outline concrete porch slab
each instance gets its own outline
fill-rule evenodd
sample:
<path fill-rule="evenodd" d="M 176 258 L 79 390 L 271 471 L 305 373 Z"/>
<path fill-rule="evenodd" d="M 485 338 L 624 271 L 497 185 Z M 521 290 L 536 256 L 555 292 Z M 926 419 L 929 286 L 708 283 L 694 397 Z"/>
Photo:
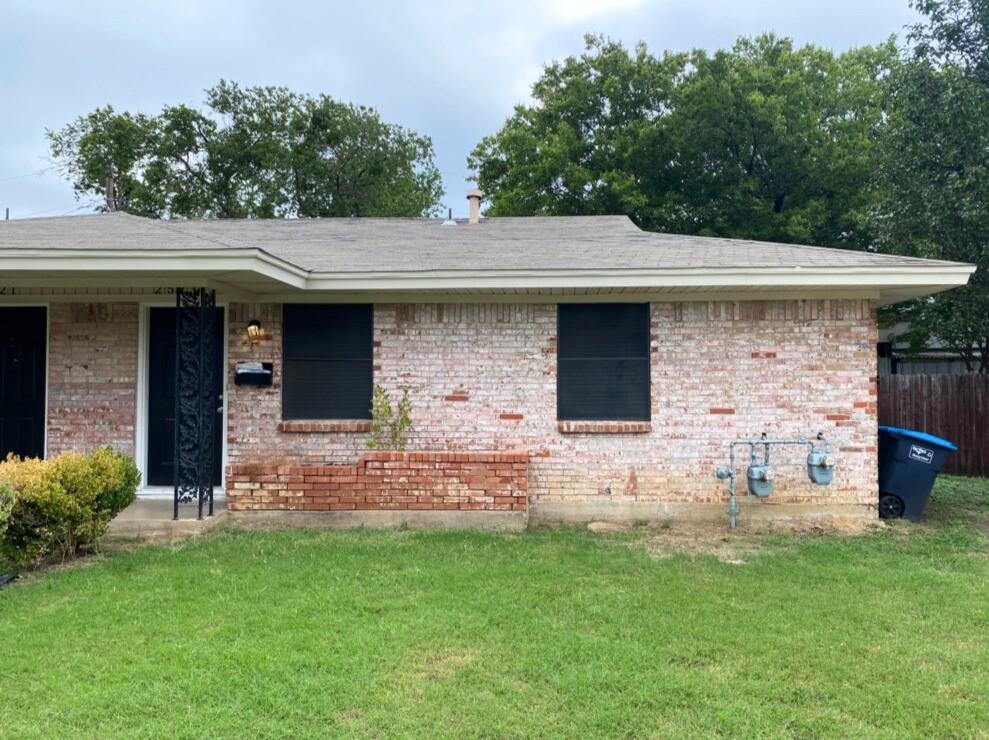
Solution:
<path fill-rule="evenodd" d="M 214 500 L 214 514 L 211 518 L 204 515 L 204 520 L 196 520 L 197 506 L 193 504 L 180 505 L 179 520 L 173 520 L 173 501 L 168 499 L 157 499 L 139 498 L 116 517 L 110 524 L 103 541 L 109 542 L 132 541 L 173 541 L 197 536 L 215 527 L 226 518 L 227 514 L 225 499 Z"/>

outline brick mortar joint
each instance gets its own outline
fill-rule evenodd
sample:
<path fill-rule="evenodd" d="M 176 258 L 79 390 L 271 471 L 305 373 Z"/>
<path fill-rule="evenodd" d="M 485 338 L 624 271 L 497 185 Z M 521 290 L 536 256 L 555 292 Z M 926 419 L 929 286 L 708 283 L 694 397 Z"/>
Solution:
<path fill-rule="evenodd" d="M 277 424 L 277 431 L 281 433 L 369 433 L 371 429 L 371 420 L 350 420 L 318 421 L 294 420 L 292 421 L 282 421 Z"/>
<path fill-rule="evenodd" d="M 329 469 L 336 471 L 367 468 L 367 463 L 390 462 L 421 463 L 453 463 L 468 466 L 472 464 L 505 465 L 523 464 L 528 468 L 531 456 L 526 452 L 467 452 L 429 451 L 399 452 L 389 451 L 369 451 L 362 454 L 352 464 L 287 464 L 283 462 L 253 463 L 240 463 L 228 465 L 226 475 L 312 474 L 312 470 Z"/>
<path fill-rule="evenodd" d="M 229 466 L 227 472 L 228 505 L 233 509 L 249 511 L 295 510 L 308 511 L 377 510 L 439 510 L 524 511 L 528 510 L 528 456 L 524 453 L 475 453 L 370 451 L 351 466 L 263 464 Z"/>
<path fill-rule="evenodd" d="M 557 425 L 558 431 L 562 434 L 647 434 L 652 432 L 652 423 L 645 421 L 634 422 L 628 421 L 559 421 Z"/>

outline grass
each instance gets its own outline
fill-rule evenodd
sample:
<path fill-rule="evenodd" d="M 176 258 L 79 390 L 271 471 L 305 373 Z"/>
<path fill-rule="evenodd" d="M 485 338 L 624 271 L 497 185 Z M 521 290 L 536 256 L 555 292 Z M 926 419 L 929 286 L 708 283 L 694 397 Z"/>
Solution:
<path fill-rule="evenodd" d="M 152 547 L 42 574 L 0 591 L 0 737 L 468 736 L 942 736 L 989 736 L 989 480 L 942 479 L 925 525 L 901 523 L 859 536 L 748 536 L 744 566 L 702 554 L 655 555 L 665 534 L 651 529 L 602 536 L 575 529 L 518 534 L 374 532 L 226 532 L 174 548 Z"/>

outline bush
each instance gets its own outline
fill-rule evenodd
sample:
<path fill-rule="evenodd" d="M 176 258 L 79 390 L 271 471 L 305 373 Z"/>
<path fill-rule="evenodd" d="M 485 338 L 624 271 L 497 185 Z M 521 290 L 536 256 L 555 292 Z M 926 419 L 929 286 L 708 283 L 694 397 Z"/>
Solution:
<path fill-rule="evenodd" d="M 367 443 L 368 449 L 399 451 L 405 451 L 407 444 L 406 433 L 412 426 L 411 415 L 412 407 L 408 389 L 403 389 L 402 396 L 393 410 L 391 399 L 389 393 L 379 385 L 374 388 L 372 398 L 372 409 L 371 436 Z"/>
<path fill-rule="evenodd" d="M 6 531 L 13 503 L 13 492 L 9 485 L 0 485 L 0 541 L 2 541 Z"/>
<path fill-rule="evenodd" d="M 107 523 L 135 500 L 137 487 L 140 483 L 140 474 L 135 464 L 130 458 L 115 451 L 111 448 L 107 447 L 94 451 L 89 458 L 90 464 L 102 482 L 97 495 L 97 509 L 108 514 Z"/>
<path fill-rule="evenodd" d="M 12 456 L 0 464 L 0 488 L 5 486 L 14 494 L 6 531 L 0 540 L 0 548 L 7 557 L 21 565 L 34 565 L 52 556 L 70 557 L 103 535 L 113 517 L 134 500 L 140 477 L 133 460 L 106 447 L 87 456 L 74 452 L 64 453 L 48 460 L 22 459 Z"/>

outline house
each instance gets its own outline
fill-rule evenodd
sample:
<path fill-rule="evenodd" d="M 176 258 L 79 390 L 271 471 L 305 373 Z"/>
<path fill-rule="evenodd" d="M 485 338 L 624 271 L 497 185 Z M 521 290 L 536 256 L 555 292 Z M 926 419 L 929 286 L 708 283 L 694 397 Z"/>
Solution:
<path fill-rule="evenodd" d="M 233 516 L 313 522 L 313 513 L 355 524 L 391 523 L 521 527 L 528 520 L 642 519 L 723 516 L 727 492 L 713 470 L 726 462 L 732 439 L 826 437 L 833 445 L 838 467 L 833 486 L 812 486 L 803 473 L 805 450 L 777 453 L 782 467 L 773 497 L 743 501 L 743 517 L 876 516 L 876 306 L 963 286 L 973 269 L 970 265 L 804 246 L 645 233 L 624 217 L 478 218 L 475 195 L 471 219 L 462 221 L 378 219 L 159 221 L 117 213 L 0 223 L 1 452 L 40 456 L 109 444 L 135 458 L 144 475 L 143 495 L 209 500 L 215 485 Z M 371 392 L 376 383 L 396 397 L 408 388 L 413 420 L 407 453 L 368 451 Z"/>
<path fill-rule="evenodd" d="M 937 337 L 931 337 L 924 347 L 912 347 L 908 337 L 911 329 L 909 322 L 899 322 L 890 327 L 880 328 L 879 341 L 877 346 L 879 375 L 961 375 L 978 372 L 980 364 L 979 348 L 974 348 L 967 359 L 963 353 L 947 348 Z"/>

